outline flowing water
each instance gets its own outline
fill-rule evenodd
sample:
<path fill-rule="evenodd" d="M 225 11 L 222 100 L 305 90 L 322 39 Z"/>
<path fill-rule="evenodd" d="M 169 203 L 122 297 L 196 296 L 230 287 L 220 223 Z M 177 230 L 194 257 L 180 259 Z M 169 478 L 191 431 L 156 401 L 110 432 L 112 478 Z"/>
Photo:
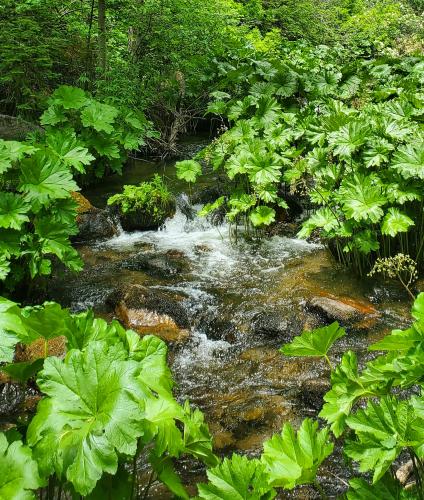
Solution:
<path fill-rule="evenodd" d="M 363 360 L 367 358 L 366 346 L 393 327 L 404 326 L 408 313 L 408 305 L 396 287 L 388 288 L 365 279 L 360 280 L 337 266 L 322 246 L 295 239 L 277 236 L 255 243 L 231 241 L 227 225 L 216 227 L 197 217 L 190 221 L 179 210 L 162 230 L 120 234 L 110 240 L 79 248 L 87 266 L 82 274 L 57 279 L 50 291 L 50 296 L 77 311 L 91 307 L 110 318 L 104 300 L 116 288 L 139 284 L 177 297 L 188 313 L 190 325 L 189 338 L 170 346 L 170 361 L 177 384 L 177 396 L 182 401 L 187 399 L 205 413 L 218 452 L 229 453 L 233 450 L 254 455 L 260 451 L 263 441 L 288 421 L 297 426 L 305 416 L 316 416 L 322 404 L 322 395 L 328 388 L 329 373 L 324 363 L 313 359 L 284 358 L 278 351 L 278 347 L 306 328 L 317 326 L 321 321 L 305 307 L 310 298 L 324 295 L 342 297 L 375 307 L 378 312 L 370 322 L 356 325 L 349 329 L 347 336 L 336 346 L 333 356 L 337 360 L 343 351 L 350 348 L 358 352 Z M 85 194 L 94 204 L 104 205 L 106 197 L 117 191 L 123 183 L 139 182 L 157 169 L 157 165 L 137 161 L 123 179 L 117 178 Z M 330 461 L 324 469 L 323 480 L 329 493 L 333 494 L 342 490 L 348 474 L 340 459 Z M 182 186 L 176 182 L 172 163 L 160 167 L 175 191 L 181 191 Z M 201 472 L 189 469 L 186 473 L 188 482 L 195 482 Z M 308 497 L 309 493 L 298 490 L 296 498 Z M 162 497 L 158 490 L 152 498 L 167 498 L 166 494 Z M 212 182 L 206 179 L 202 189 Z"/>

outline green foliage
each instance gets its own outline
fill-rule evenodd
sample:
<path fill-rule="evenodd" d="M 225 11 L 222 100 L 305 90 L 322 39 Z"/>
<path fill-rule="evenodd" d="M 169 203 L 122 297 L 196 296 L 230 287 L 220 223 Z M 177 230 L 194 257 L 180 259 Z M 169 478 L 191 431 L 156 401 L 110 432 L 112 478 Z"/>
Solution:
<path fill-rule="evenodd" d="M 415 494 L 404 489 L 401 484 L 388 473 L 387 472 L 381 480 L 374 484 L 370 484 L 363 479 L 357 478 L 353 479 L 349 482 L 350 488 L 347 494 L 348 500 L 373 500 L 377 498 L 383 498 L 387 500 L 398 500 L 417 499 Z"/>
<path fill-rule="evenodd" d="M 30 279 L 51 274 L 51 260 L 54 255 L 73 271 L 82 269 L 82 263 L 75 249 L 71 245 L 69 237 L 77 233 L 76 219 L 76 206 L 71 197 L 71 193 L 79 189 L 73 178 L 67 160 L 58 158 L 55 152 L 43 144 L 30 145 L 13 141 L 2 141 L 0 145 L 3 149 L 3 177 L 5 181 L 0 190 L 0 233 L 2 257 L 2 263 L 0 275 L 0 288 L 10 289 L 27 284 Z"/>
<path fill-rule="evenodd" d="M 291 343 L 282 347 L 280 351 L 287 356 L 302 356 L 327 357 L 327 353 L 334 343 L 337 340 L 346 334 L 345 330 L 338 325 L 337 321 L 329 326 L 327 326 L 310 331 L 303 332 L 301 336 L 296 337 Z"/>
<path fill-rule="evenodd" d="M 50 149 L 54 151 L 61 161 L 81 174 L 92 175 L 99 177 L 111 172 L 121 172 L 123 165 L 127 158 L 127 151 L 139 149 L 145 142 L 145 138 L 153 134 L 151 126 L 142 113 L 136 113 L 125 108 L 120 108 L 98 101 L 79 88 L 64 85 L 56 89 L 49 100 L 49 106 L 41 117 L 41 124 L 46 127 L 46 141 Z"/>
<path fill-rule="evenodd" d="M 329 442 L 329 431 L 326 427 L 318 432 L 318 423 L 306 418 L 302 424 L 296 436 L 290 424 L 285 424 L 280 435 L 275 435 L 268 441 L 264 442 L 264 452 L 262 456 L 262 460 L 266 465 L 270 478 L 271 484 L 276 487 L 280 486 L 286 489 L 292 489 L 297 485 L 315 483 L 318 468 L 322 463 L 333 451 L 333 444 Z"/>
<path fill-rule="evenodd" d="M 413 461 L 417 486 L 418 499 L 423 478 L 424 440 L 424 408 L 422 390 L 424 379 L 423 361 L 424 357 L 424 313 L 423 315 L 424 294 L 422 293 L 416 298 L 412 312 L 415 321 L 410 328 L 404 331 L 395 330 L 391 334 L 370 347 L 370 351 L 389 351 L 366 363 L 363 369 L 359 371 L 356 355 L 350 351 L 344 354 L 340 363 L 331 373 L 331 388 L 324 397 L 325 404 L 320 414 L 330 425 L 335 436 L 344 438 L 344 454 L 359 464 L 360 472 L 372 472 L 372 485 L 361 479 L 354 479 L 350 482 L 351 488 L 347 494 L 348 498 L 417 498 L 414 492 L 409 493 L 402 488 L 399 483 L 391 478 L 393 464 L 402 453 L 408 452 Z M 414 389 L 420 395 L 411 397 L 411 391 L 401 398 L 397 395 L 399 387 L 403 389 Z M 287 346 L 290 354 L 295 339 L 292 344 Z M 302 349 L 297 353 L 302 356 Z M 305 355 L 311 355 L 306 350 Z"/>
<path fill-rule="evenodd" d="M 38 406 L 37 413 L 28 429 L 28 443 L 33 449 L 43 475 L 50 475 L 54 470 L 65 476 L 79 493 L 85 495 L 91 492 L 104 472 L 115 475 L 118 464 L 118 453 L 133 457 L 137 448 L 137 440 L 143 433 L 141 422 L 144 416 L 136 399 L 143 399 L 136 384 L 137 363 L 123 360 L 123 351 L 108 346 L 105 342 L 91 342 L 83 352 L 76 350 L 70 350 L 63 362 L 57 358 L 48 358 L 44 363 L 44 367 L 38 376 L 37 383 L 41 391 L 47 396 Z M 70 464 L 66 456 L 73 457 Z M 66 429 L 66 439 L 62 436 Z"/>
<path fill-rule="evenodd" d="M 123 192 L 115 195 L 108 199 L 108 205 L 117 205 L 122 214 L 140 213 L 145 217 L 151 218 L 155 222 L 162 224 L 165 219 L 173 209 L 175 205 L 175 201 L 174 197 L 165 184 L 162 178 L 157 174 L 155 174 L 152 181 L 141 183 L 139 186 L 129 185 L 124 186 Z"/>
<path fill-rule="evenodd" d="M 289 189 L 315 208 L 299 233 L 302 238 L 316 233 L 325 241 L 336 258 L 361 274 L 369 271 L 377 257 L 391 257 L 399 252 L 410 255 L 423 270 L 424 256 L 422 249 L 424 212 L 422 208 L 423 170 L 422 79 L 419 75 L 422 64 L 422 56 L 395 57 L 387 55 L 381 58 L 352 60 L 342 47 L 333 50 L 324 46 L 314 48 L 299 43 L 282 45 L 276 55 L 251 51 L 249 60 L 240 60 L 237 72 L 228 68 L 222 81 L 227 93 L 214 92 L 210 112 L 217 110 L 230 121 L 230 128 L 218 137 L 200 156 L 226 177 L 235 202 L 227 201 L 229 220 L 235 222 L 249 216 L 257 207 L 266 206 L 272 209 L 284 206 L 283 193 Z M 250 203 L 237 203 L 242 197 Z M 264 224 L 273 222 L 271 217 Z"/>
<path fill-rule="evenodd" d="M 183 161 L 177 162 L 176 166 L 177 178 L 185 181 L 189 183 L 195 182 L 198 176 L 201 175 L 202 171 L 201 165 L 197 162 L 193 160 L 185 160 Z"/>
<path fill-rule="evenodd" d="M 347 455 L 360 464 L 360 471 L 365 472 L 370 470 L 374 471 L 373 478 L 373 484 L 380 480 L 403 449 L 408 448 L 417 453 L 418 457 L 423 458 L 422 448 L 424 441 L 424 421 L 415 411 L 412 405 L 406 401 L 400 401 L 393 397 L 382 397 L 377 404 L 370 400 L 364 410 L 361 409 L 347 418 L 347 425 L 356 432 L 356 440 L 347 442 L 345 449 Z"/>
<path fill-rule="evenodd" d="M 234 454 L 231 458 L 225 458 L 221 464 L 207 471 L 209 484 L 198 484 L 199 498 L 207 500 L 213 500 L 217 499 L 228 500 L 236 499 L 257 500 L 265 500 L 274 498 L 276 494 L 275 490 L 270 486 L 264 464 L 260 461 L 256 459 L 252 459 Z"/>
<path fill-rule="evenodd" d="M 26 444 L 23 449 L 21 441 L 11 445 L 5 457 L 6 479 L 16 481 L 16 490 L 27 488 L 38 489 L 49 478 L 82 495 L 97 494 L 102 491 L 104 478 L 117 474 L 120 479 L 122 468 L 132 460 L 139 460 L 147 450 L 152 467 L 162 481 L 182 498 L 189 498 L 173 469 L 173 460 L 185 454 L 190 455 L 214 467 L 218 462 L 213 454 L 210 434 L 201 413 L 188 405 L 180 406 L 172 396 L 172 377 L 166 362 L 167 350 L 163 342 L 152 336 L 142 337 L 130 330 L 126 330 L 116 322 L 108 323 L 89 312 L 73 315 L 54 303 L 47 303 L 43 306 L 20 308 L 13 302 L 0 299 L 1 336 L 9 335 L 12 353 L 17 342 L 28 344 L 40 338 L 46 340 L 46 353 L 37 366 L 37 384 L 43 396 L 26 432 Z M 64 359 L 48 356 L 47 341 L 59 336 L 66 337 L 68 350 Z M 19 373 L 20 380 L 25 372 L 20 365 L 16 370 L 8 370 L 9 374 Z M 27 375 L 34 376 L 34 371 L 28 370 Z M 7 439 L 1 434 L 1 443 Z M 25 472 L 20 470 L 25 463 Z M 38 479 L 38 470 L 43 482 Z M 124 488 L 126 479 L 122 479 Z"/>
<path fill-rule="evenodd" d="M 37 464 L 33 459 L 31 455 L 31 450 L 19 440 L 8 442 L 7 438 L 5 434 L 0 434 L 0 496 L 5 499 L 16 500 L 25 500 L 35 498 L 33 490 L 36 490 L 43 485 L 39 475 Z"/>

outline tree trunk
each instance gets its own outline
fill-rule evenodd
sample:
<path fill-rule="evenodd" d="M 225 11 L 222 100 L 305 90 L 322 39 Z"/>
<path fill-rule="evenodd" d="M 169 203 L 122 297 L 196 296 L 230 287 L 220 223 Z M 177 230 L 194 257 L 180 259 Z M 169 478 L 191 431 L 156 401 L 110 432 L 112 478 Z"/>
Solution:
<path fill-rule="evenodd" d="M 98 29 L 99 33 L 98 44 L 98 62 L 101 74 L 101 76 L 104 76 L 106 69 L 106 0 L 98 0 Z"/>

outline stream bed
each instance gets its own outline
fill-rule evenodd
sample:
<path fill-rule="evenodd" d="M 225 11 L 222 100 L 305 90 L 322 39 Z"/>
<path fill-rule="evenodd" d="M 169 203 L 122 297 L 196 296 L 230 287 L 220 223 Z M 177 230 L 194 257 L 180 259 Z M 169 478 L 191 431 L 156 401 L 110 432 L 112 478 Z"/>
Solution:
<path fill-rule="evenodd" d="M 216 227 L 199 217 L 189 220 L 178 210 L 161 230 L 130 233 L 122 232 L 110 239 L 78 247 L 85 262 L 85 270 L 79 275 L 66 275 L 53 281 L 48 296 L 77 312 L 90 307 L 110 320 L 113 316 L 107 305 L 107 299 L 115 289 L 139 286 L 174 297 L 185 310 L 188 320 L 188 334 L 170 344 L 170 362 L 177 385 L 176 394 L 180 401 L 188 400 L 203 411 L 212 432 L 217 453 L 229 454 L 234 451 L 254 455 L 260 453 L 263 441 L 288 421 L 297 427 L 305 416 L 316 417 L 322 407 L 322 397 L 329 387 L 329 372 L 324 362 L 313 359 L 283 357 L 277 349 L 305 329 L 326 324 L 321 316 L 307 307 L 313 297 L 343 298 L 375 312 L 368 319 L 349 326 L 347 335 L 335 347 L 332 357 L 336 361 L 347 348 L 357 351 L 362 361 L 368 359 L 367 346 L 395 327 L 404 327 L 408 321 L 409 304 L 396 286 L 386 286 L 367 279 L 359 279 L 337 266 L 321 245 L 277 235 L 256 243 L 232 242 L 226 224 Z M 117 177 L 83 193 L 95 206 L 104 207 L 108 196 L 117 192 L 124 183 L 137 183 L 149 177 L 157 170 L 163 174 L 176 194 L 186 188 L 176 180 L 173 163 L 158 164 L 136 161 L 123 178 Z M 342 492 L 349 473 L 338 454 L 323 467 L 322 480 L 330 497 Z M 204 472 L 184 463 L 180 465 L 187 484 L 204 479 Z M 314 498 L 314 491 L 304 488 L 282 498 Z M 172 498 L 160 488 L 152 491 L 150 498 Z M 203 190 L 215 180 L 207 179 L 197 189 Z"/>

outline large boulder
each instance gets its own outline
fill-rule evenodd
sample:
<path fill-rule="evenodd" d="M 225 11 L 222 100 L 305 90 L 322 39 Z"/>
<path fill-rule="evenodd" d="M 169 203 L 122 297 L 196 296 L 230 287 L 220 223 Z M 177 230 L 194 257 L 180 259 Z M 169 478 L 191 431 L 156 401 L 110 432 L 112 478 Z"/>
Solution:
<path fill-rule="evenodd" d="M 133 285 L 123 289 L 119 289 L 113 292 L 107 299 L 107 305 L 113 310 L 117 317 L 127 328 L 131 328 L 142 335 L 149 334 L 154 334 L 168 342 L 180 342 L 186 340 L 189 335 L 189 322 L 187 314 L 184 308 L 181 304 L 181 297 L 168 294 L 154 290 L 138 285 Z"/>
<path fill-rule="evenodd" d="M 72 195 L 77 204 L 77 223 L 79 230 L 79 234 L 72 238 L 74 242 L 87 242 L 106 239 L 110 238 L 118 234 L 118 227 L 110 213 L 106 210 L 99 209 L 95 207 L 80 193 L 74 192 Z"/>

